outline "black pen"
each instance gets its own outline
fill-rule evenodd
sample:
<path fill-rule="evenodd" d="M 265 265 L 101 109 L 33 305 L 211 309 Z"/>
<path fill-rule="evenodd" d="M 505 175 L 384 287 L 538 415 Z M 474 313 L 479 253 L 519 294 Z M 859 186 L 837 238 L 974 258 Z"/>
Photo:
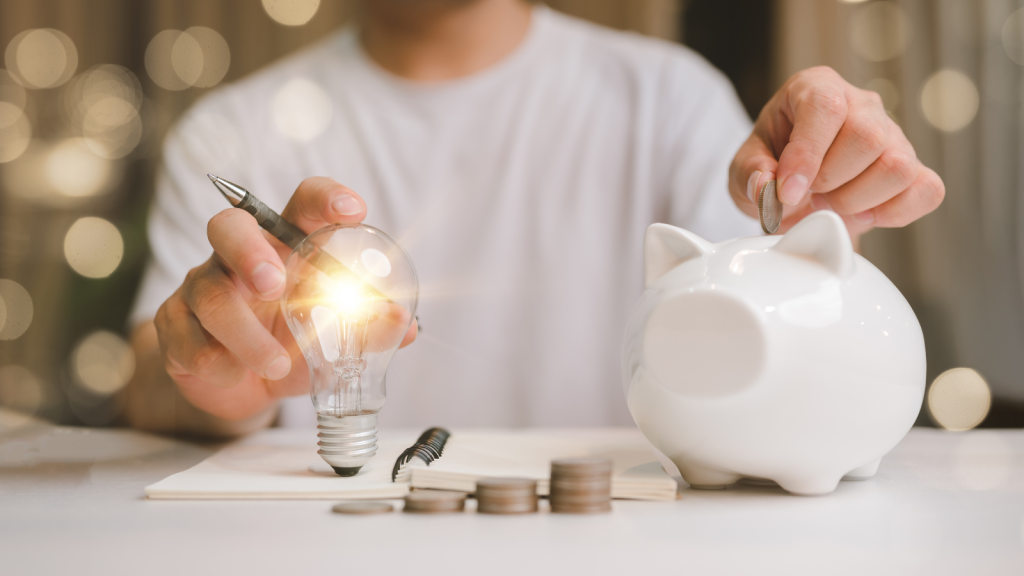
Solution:
<path fill-rule="evenodd" d="M 259 226 L 293 250 L 307 235 L 299 228 L 285 219 L 244 188 L 217 176 L 207 173 L 208 177 L 232 206 L 242 209 L 254 216 Z M 333 277 L 339 274 L 358 275 L 324 250 L 319 248 L 311 254 L 310 263 L 328 275 Z M 369 291 L 378 297 L 390 303 L 390 299 L 376 288 L 364 280 L 363 282 Z"/>
<path fill-rule="evenodd" d="M 249 213 L 256 219 L 258 225 L 293 250 L 306 236 L 302 230 L 282 217 L 245 189 L 238 185 L 212 174 L 206 174 L 215 186 L 228 201 L 233 206 Z"/>

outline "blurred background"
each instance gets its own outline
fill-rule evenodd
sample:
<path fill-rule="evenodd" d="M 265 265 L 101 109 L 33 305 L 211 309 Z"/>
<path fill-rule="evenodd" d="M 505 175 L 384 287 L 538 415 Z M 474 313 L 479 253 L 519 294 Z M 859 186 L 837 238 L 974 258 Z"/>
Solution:
<path fill-rule="evenodd" d="M 64 424 L 117 425 L 122 407 L 121 391 L 135 369 L 125 324 L 148 253 L 145 226 L 163 136 L 187 107 L 202 95 L 330 33 L 356 15 L 352 0 L 0 0 L 0 242 L 0 401 L 6 426 L 22 415 L 34 415 Z M 904 229 L 874 231 L 864 238 L 862 252 L 898 285 L 918 314 L 927 339 L 929 383 L 949 368 L 965 366 L 977 372 L 955 371 L 932 391 L 933 411 L 925 410 L 918 422 L 954 428 L 1024 425 L 1024 189 L 1021 185 L 1021 107 L 1024 100 L 1024 3 L 1016 0 L 550 0 L 550 7 L 606 25 L 682 43 L 701 53 L 730 77 L 752 118 L 789 75 L 808 66 L 831 65 L 853 84 L 879 92 L 890 115 L 903 127 L 922 160 L 940 174 L 948 186 L 946 200 L 937 212 Z"/>

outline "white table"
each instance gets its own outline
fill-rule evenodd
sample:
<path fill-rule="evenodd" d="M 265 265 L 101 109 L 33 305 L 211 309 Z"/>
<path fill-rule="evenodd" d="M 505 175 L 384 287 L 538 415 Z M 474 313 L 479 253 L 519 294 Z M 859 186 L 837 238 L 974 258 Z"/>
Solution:
<path fill-rule="evenodd" d="M 365 517 L 333 514 L 327 501 L 150 501 L 143 498 L 142 487 L 201 461 L 215 449 L 126 430 L 61 428 L 36 423 L 0 435 L 0 574 L 114 575 L 189 574 L 257 575 L 370 574 L 719 574 L 985 574 L 1024 574 L 1024 431 L 977 431 L 958 433 L 916 428 L 883 462 L 876 479 L 842 483 L 834 495 L 798 498 L 773 488 L 744 485 L 713 493 L 685 489 L 676 502 L 615 501 L 613 514 L 581 517 L 542 513 L 516 517 L 464 514 L 424 516 L 397 513 Z"/>

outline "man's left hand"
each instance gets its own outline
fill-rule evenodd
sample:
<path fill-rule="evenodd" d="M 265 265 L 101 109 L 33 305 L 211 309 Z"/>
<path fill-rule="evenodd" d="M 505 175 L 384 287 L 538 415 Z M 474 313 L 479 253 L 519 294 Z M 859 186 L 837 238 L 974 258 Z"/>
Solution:
<path fill-rule="evenodd" d="M 730 194 L 742 211 L 757 218 L 757 194 L 765 182 L 776 179 L 779 199 L 785 205 L 783 221 L 779 231 L 783 232 L 814 210 L 831 209 L 843 218 L 856 245 L 860 235 L 874 227 L 902 227 L 934 210 L 941 202 L 945 193 L 944 184 L 935 172 L 923 165 L 901 129 L 886 113 L 878 93 L 855 88 L 829 67 L 805 69 L 791 77 L 761 111 L 751 135 L 737 153 L 730 168 Z"/>

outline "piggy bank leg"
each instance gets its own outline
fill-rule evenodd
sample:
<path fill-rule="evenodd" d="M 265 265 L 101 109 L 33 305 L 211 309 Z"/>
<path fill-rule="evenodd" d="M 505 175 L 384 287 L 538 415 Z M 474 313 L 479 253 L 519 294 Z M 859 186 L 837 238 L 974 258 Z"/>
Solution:
<path fill-rule="evenodd" d="M 797 476 L 782 478 L 776 478 L 777 483 L 784 489 L 789 492 L 800 495 L 821 495 L 828 494 L 834 491 L 838 485 L 841 476 L 835 475 L 827 475 L 819 473 L 815 475 Z"/>
<path fill-rule="evenodd" d="M 865 480 L 870 478 L 876 474 L 881 459 L 877 459 L 873 461 L 856 468 L 847 473 L 843 478 L 843 480 Z"/>
<path fill-rule="evenodd" d="M 723 489 L 727 486 L 736 482 L 741 478 L 738 474 L 712 469 L 691 462 L 675 461 L 684 480 L 689 484 L 691 488 L 705 490 L 712 490 Z"/>

